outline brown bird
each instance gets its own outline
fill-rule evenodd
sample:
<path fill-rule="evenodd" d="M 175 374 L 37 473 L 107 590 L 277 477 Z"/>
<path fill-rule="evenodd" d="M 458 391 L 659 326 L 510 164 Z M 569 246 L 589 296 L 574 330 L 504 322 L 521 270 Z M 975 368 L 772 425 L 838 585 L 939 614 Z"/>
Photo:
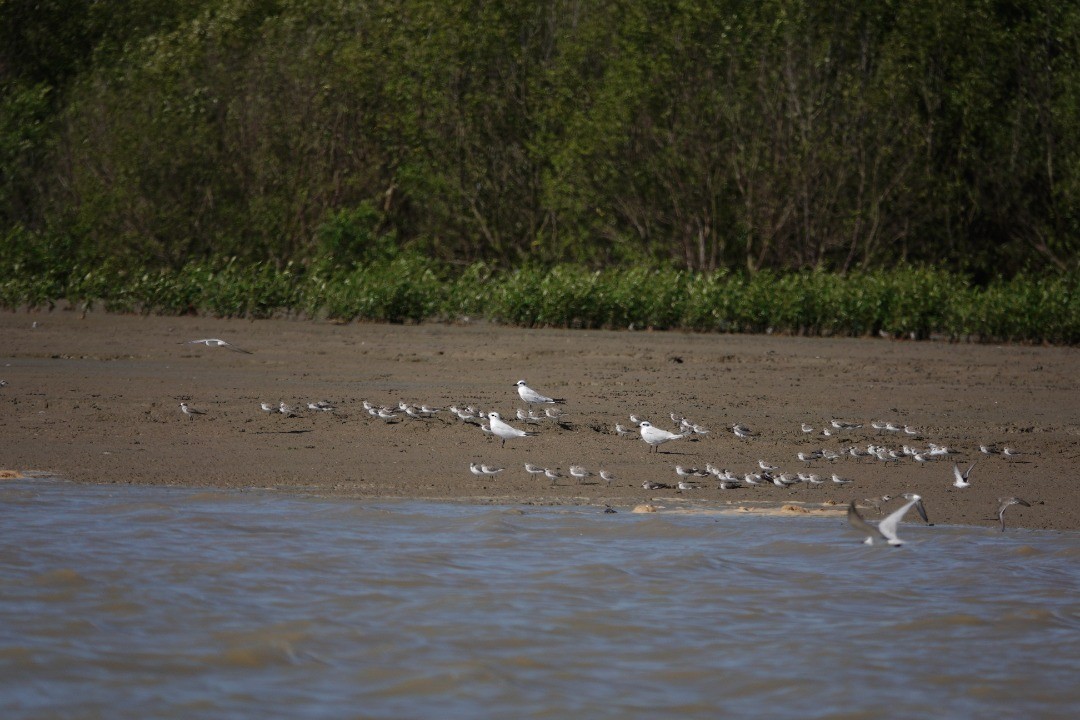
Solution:
<path fill-rule="evenodd" d="M 1001 525 L 1001 531 L 1004 532 L 1005 528 L 1004 514 L 1007 508 L 1013 505 L 1019 505 L 1027 507 L 1030 507 L 1030 503 L 1020 498 L 1014 497 L 1001 497 L 1003 498 L 998 498 L 999 506 L 997 515 Z"/>

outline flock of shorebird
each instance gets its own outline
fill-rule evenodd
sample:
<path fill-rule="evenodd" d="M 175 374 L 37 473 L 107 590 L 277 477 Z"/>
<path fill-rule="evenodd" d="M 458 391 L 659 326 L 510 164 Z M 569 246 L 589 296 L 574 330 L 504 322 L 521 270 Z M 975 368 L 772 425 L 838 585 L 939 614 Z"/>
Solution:
<path fill-rule="evenodd" d="M 772 486 L 787 488 L 803 483 L 811 487 L 832 483 L 840 487 L 854 482 L 833 473 L 827 480 L 814 473 L 790 473 L 764 460 L 758 460 L 758 466 L 749 472 L 739 474 L 707 464 L 704 469 L 674 466 L 678 481 L 672 484 L 646 480 L 641 486 L 648 490 L 674 489 L 687 492 L 699 488 L 705 478 L 716 477 L 720 489 L 727 490 L 753 486 Z M 914 493 L 905 493 L 895 498 L 889 495 L 850 502 L 847 511 L 848 523 L 864 536 L 868 545 L 879 539 L 894 547 L 903 544 L 897 534 L 898 524 L 913 507 L 926 524 L 930 524 L 922 498 Z M 851 445 L 840 451 L 825 449 L 797 452 L 795 458 L 807 467 L 818 461 L 831 462 L 847 456 L 856 460 L 872 459 L 885 464 L 909 461 L 922 465 L 948 458 L 956 452 L 929 441 L 924 448 L 905 443 L 898 449 L 872 443 L 863 446 Z M 630 427 L 615 423 L 615 435 L 625 438 L 638 437 L 655 453 L 668 442 L 708 435 L 709 429 L 675 413 L 670 414 L 675 431 L 666 430 L 634 415 L 629 415 Z M 528 386 L 525 380 L 515 382 L 518 397 L 528 408 L 516 410 L 516 420 L 529 425 L 552 421 L 568 429 L 566 415 L 560 407 L 567 400 L 545 395 Z M 478 425 L 483 432 L 500 440 L 501 447 L 507 441 L 536 436 L 539 432 L 516 428 L 495 411 L 483 411 L 471 406 L 462 408 L 452 405 L 445 410 L 462 421 Z M 380 406 L 364 400 L 364 409 L 373 418 L 389 423 L 398 422 L 406 418 L 432 419 L 444 408 L 398 402 L 397 406 Z M 860 430 L 865 424 L 834 419 L 819 432 L 812 424 L 801 423 L 801 433 L 826 437 Z M 884 434 L 895 433 L 912 443 L 921 439 L 922 433 L 917 428 L 892 422 L 870 422 L 871 429 Z M 898 497 L 907 501 L 874 526 L 859 513 L 859 506 L 873 508 L 881 515 L 883 505 Z M 997 517 L 1001 530 L 1005 530 L 1004 512 L 1013 505 L 1030 507 L 1029 502 L 1017 497 L 998 497 Z M 559 469 L 524 463 L 525 472 L 535 476 L 544 475 L 554 486 L 563 476 Z M 284 402 L 276 404 L 261 402 L 262 411 L 295 417 L 303 411 Z M 954 488 L 970 488 L 970 474 L 977 463 L 971 463 L 965 471 L 953 462 Z M 477 476 L 495 476 L 505 471 L 504 467 L 472 461 L 469 472 Z M 248 354 L 252 353 L 220 339 L 208 338 L 186 342 Z M 1023 454 L 1012 448 L 980 445 L 981 454 L 1012 458 Z M 744 424 L 736 423 L 729 429 L 738 439 L 751 440 L 759 435 Z M 568 467 L 569 475 L 579 484 L 594 474 L 580 464 Z M 307 411 L 330 412 L 336 408 L 326 400 L 306 403 Z M 180 409 L 189 418 L 206 413 L 181 402 Z M 605 469 L 599 469 L 596 475 L 609 485 L 617 479 Z M 536 406 L 544 406 L 543 414 Z"/>

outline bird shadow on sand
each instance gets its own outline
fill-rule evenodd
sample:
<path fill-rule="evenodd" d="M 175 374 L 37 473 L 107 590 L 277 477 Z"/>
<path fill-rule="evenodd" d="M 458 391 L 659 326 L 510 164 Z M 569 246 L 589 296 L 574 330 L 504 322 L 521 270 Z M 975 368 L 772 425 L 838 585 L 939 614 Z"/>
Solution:
<path fill-rule="evenodd" d="M 266 431 L 257 431 L 252 434 L 301 434 L 308 433 L 312 432 L 312 429 L 294 429 L 292 430 Z"/>

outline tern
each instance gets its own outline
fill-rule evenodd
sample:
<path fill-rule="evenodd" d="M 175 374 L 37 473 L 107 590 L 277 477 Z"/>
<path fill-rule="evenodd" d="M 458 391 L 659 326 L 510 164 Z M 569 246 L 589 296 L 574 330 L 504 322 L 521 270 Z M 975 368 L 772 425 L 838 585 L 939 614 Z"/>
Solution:
<path fill-rule="evenodd" d="M 1030 503 L 1018 497 L 1005 497 L 1001 498 L 998 498 L 999 506 L 997 514 L 1000 522 L 1002 532 L 1004 532 L 1005 528 L 1004 514 L 1007 508 L 1013 505 L 1020 505 L 1026 507 L 1030 507 Z"/>
<path fill-rule="evenodd" d="M 928 522 L 923 504 L 919 495 L 911 493 L 901 495 L 909 501 L 881 521 L 876 527 L 865 521 L 859 513 L 853 500 L 849 505 L 847 516 L 851 526 L 860 531 L 866 533 L 865 544 L 873 544 L 875 538 L 884 539 L 890 546 L 899 546 L 903 544 L 897 534 L 898 525 L 904 516 L 912 507 L 916 508 L 922 518 Z"/>
<path fill-rule="evenodd" d="M 204 339 L 200 339 L 187 341 L 180 344 L 203 344 L 209 347 L 222 347 L 232 351 L 247 354 L 253 354 L 251 351 L 245 350 L 223 340 L 215 338 L 208 338 Z"/>
<path fill-rule="evenodd" d="M 519 380 L 516 384 L 520 398 L 525 402 L 529 404 L 561 404 L 566 402 L 565 399 L 548 397 L 539 393 L 528 386 L 525 380 Z"/>
<path fill-rule="evenodd" d="M 970 486 L 968 479 L 971 472 L 976 463 L 973 462 L 965 472 L 961 472 L 957 464 L 954 462 L 954 474 L 955 480 L 953 485 L 958 488 L 965 488 Z"/>
<path fill-rule="evenodd" d="M 643 440 L 657 451 L 660 445 L 669 441 L 685 438 L 686 434 L 680 434 L 674 433 L 655 427 L 648 421 L 641 421 L 639 425 L 640 433 Z"/>
<path fill-rule="evenodd" d="M 492 433 L 500 438 L 502 447 L 505 447 L 505 441 L 508 439 L 536 436 L 537 432 L 524 431 L 513 427 L 501 420 L 501 418 L 498 412 L 491 412 L 487 415 L 490 425 L 490 429 Z"/>

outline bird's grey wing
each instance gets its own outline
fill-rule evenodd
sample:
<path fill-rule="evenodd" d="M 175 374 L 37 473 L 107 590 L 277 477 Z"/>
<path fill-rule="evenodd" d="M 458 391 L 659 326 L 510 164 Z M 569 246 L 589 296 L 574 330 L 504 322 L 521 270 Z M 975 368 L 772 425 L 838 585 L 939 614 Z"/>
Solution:
<path fill-rule="evenodd" d="M 976 465 L 977 461 L 973 462 L 963 474 L 963 479 L 967 480 L 971 472 L 975 465 Z"/>
<path fill-rule="evenodd" d="M 878 529 L 878 528 L 865 521 L 856 508 L 854 501 L 851 501 L 848 508 L 847 517 L 849 524 L 855 529 L 865 533 L 871 538 L 876 537 L 885 537 Z"/>
<path fill-rule="evenodd" d="M 915 508 L 919 515 L 926 524 L 930 524 L 926 510 L 924 504 L 921 499 L 915 503 Z"/>

